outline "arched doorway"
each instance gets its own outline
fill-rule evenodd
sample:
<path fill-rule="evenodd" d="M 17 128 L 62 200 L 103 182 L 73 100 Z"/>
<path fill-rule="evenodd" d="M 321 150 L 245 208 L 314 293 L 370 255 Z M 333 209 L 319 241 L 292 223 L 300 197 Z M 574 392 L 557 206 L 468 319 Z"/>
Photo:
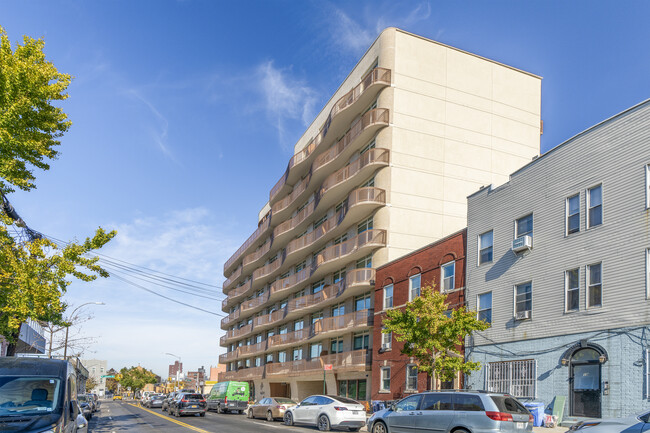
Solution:
<path fill-rule="evenodd" d="M 572 416 L 596 418 L 601 418 L 601 358 L 601 353 L 593 348 L 587 347 L 578 349 L 571 355 L 569 379 L 570 385 L 570 410 Z"/>

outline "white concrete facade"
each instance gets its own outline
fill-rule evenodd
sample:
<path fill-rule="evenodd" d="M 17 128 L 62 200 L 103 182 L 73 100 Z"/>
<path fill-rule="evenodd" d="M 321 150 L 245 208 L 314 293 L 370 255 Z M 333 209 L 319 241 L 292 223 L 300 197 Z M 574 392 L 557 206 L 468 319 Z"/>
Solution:
<path fill-rule="evenodd" d="M 106 375 L 107 369 L 107 360 L 89 359 L 87 360 L 81 360 L 82 364 L 86 367 L 89 373 L 89 377 L 94 379 L 98 386 L 89 392 L 96 393 L 101 397 L 105 396 L 106 390 L 106 378 L 102 378 L 101 376 Z"/>
<path fill-rule="evenodd" d="M 323 391 L 323 364 L 333 366 L 325 373 L 326 393 L 343 393 L 361 400 L 370 395 L 369 381 L 374 268 L 466 227 L 466 196 L 483 185 L 507 182 L 509 174 L 539 154 L 541 79 L 536 76 L 391 27 L 383 31 L 295 145 L 295 154 L 282 178 L 271 191 L 270 199 L 259 216 L 258 229 L 224 265 L 226 299 L 222 309 L 230 315 L 222 321 L 222 329 L 227 331 L 221 341 L 227 352 L 219 358 L 230 369 L 219 380 L 249 380 L 254 384 L 255 398 L 281 393 L 298 399 Z"/>

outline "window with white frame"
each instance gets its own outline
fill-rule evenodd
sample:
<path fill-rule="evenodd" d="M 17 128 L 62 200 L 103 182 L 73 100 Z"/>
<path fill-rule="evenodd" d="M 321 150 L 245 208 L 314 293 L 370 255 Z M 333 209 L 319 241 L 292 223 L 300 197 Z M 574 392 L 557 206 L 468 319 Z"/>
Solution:
<path fill-rule="evenodd" d="M 294 347 L 293 352 L 292 360 L 296 361 L 297 360 L 301 360 L 302 358 L 302 348 L 295 348 Z"/>
<path fill-rule="evenodd" d="M 578 311 L 579 309 L 579 268 L 569 270 L 565 271 L 565 312 Z"/>
<path fill-rule="evenodd" d="M 588 209 L 587 216 L 587 227 L 589 228 L 603 224 L 603 210 L 602 189 L 602 185 L 598 185 L 598 186 L 588 189 L 587 199 L 588 201 L 587 205 Z"/>
<path fill-rule="evenodd" d="M 356 269 L 367 268 L 372 268 L 372 254 L 370 254 L 366 256 L 356 261 Z"/>
<path fill-rule="evenodd" d="M 372 216 L 359 223 L 358 222 L 357 233 L 360 234 L 365 231 L 370 230 L 373 228 L 373 218 Z"/>
<path fill-rule="evenodd" d="M 486 293 L 480 294 L 477 297 L 477 318 L 491 325 L 492 309 L 492 295 L 491 291 Z"/>
<path fill-rule="evenodd" d="M 393 348 L 392 347 L 392 332 L 384 332 L 386 328 L 382 327 L 382 343 L 381 347 L 385 350 Z"/>
<path fill-rule="evenodd" d="M 456 262 L 452 261 L 441 265 L 441 273 L 442 291 L 446 292 L 454 290 L 455 286 L 455 263 Z"/>
<path fill-rule="evenodd" d="M 576 194 L 576 195 L 566 198 L 566 235 L 570 234 L 575 233 L 580 231 L 580 194 Z"/>
<path fill-rule="evenodd" d="M 420 296 L 421 280 L 421 274 L 417 274 L 412 276 L 409 278 L 409 301 L 411 301 L 417 297 Z"/>
<path fill-rule="evenodd" d="M 383 308 L 385 309 L 392 308 L 393 306 L 393 284 L 390 284 L 384 287 L 384 295 Z"/>
<path fill-rule="evenodd" d="M 493 259 L 493 231 L 491 230 L 487 232 L 479 235 L 479 243 L 478 241 L 479 249 L 478 264 L 490 263 Z"/>
<path fill-rule="evenodd" d="M 380 371 L 381 371 L 380 391 L 390 391 L 390 387 L 391 369 L 390 367 L 382 367 Z"/>
<path fill-rule="evenodd" d="M 518 319 L 529 319 L 532 311 L 532 282 L 526 282 L 526 283 L 515 285 L 515 317 Z"/>
<path fill-rule="evenodd" d="M 490 392 L 509 394 L 519 398 L 536 398 L 536 362 L 533 358 L 529 360 L 493 362 L 486 364 L 486 390 Z"/>
<path fill-rule="evenodd" d="M 532 237 L 533 233 L 533 216 L 534 215 L 530 214 L 516 220 L 515 235 L 516 239 L 517 238 L 528 235 Z"/>
<path fill-rule="evenodd" d="M 587 308 L 594 307 L 602 307 L 602 263 L 596 263 L 598 264 L 587 265 Z"/>
<path fill-rule="evenodd" d="M 418 372 L 416 364 L 408 364 L 406 370 L 406 391 L 417 391 L 417 378 Z"/>

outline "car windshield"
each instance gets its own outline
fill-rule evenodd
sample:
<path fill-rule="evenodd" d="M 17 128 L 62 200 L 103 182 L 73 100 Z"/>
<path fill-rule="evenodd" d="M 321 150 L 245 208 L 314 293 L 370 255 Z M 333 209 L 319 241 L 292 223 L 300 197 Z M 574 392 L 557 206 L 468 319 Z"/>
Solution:
<path fill-rule="evenodd" d="M 183 397 L 186 399 L 199 399 L 199 400 L 203 398 L 202 395 L 198 394 L 187 394 Z"/>
<path fill-rule="evenodd" d="M 276 398 L 277 403 L 282 404 L 297 404 L 296 402 L 290 399 L 284 398 Z"/>
<path fill-rule="evenodd" d="M 60 387 L 60 380 L 56 378 L 42 377 L 1 376 L 0 379 L 0 416 L 25 415 L 36 415 L 52 413 L 57 407 Z"/>

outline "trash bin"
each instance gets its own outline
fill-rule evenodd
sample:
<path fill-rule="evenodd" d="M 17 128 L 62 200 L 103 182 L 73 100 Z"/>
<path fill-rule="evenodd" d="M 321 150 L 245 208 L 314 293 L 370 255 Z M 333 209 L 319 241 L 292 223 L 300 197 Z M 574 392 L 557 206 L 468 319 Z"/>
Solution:
<path fill-rule="evenodd" d="M 527 402 L 522 404 L 532 413 L 534 419 L 533 426 L 537 427 L 541 427 L 543 419 L 544 413 L 545 404 L 541 402 Z"/>

